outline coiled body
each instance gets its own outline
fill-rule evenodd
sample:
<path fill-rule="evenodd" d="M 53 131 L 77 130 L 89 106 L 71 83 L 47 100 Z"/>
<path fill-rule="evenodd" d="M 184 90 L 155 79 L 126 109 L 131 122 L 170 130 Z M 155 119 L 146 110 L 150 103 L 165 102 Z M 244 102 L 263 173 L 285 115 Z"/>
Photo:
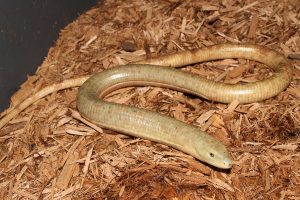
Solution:
<path fill-rule="evenodd" d="M 241 103 L 247 103 L 260 101 L 274 96 L 286 88 L 291 81 L 292 71 L 289 61 L 282 55 L 277 52 L 261 46 L 245 44 L 222 44 L 191 51 L 187 51 L 155 59 L 151 59 L 124 66 L 117 67 L 95 74 L 82 85 L 77 96 L 77 106 L 80 113 L 86 118 L 102 127 L 110 129 L 130 135 L 166 144 L 189 154 L 202 161 L 219 168 L 230 168 L 232 164 L 230 157 L 224 145 L 213 138 L 196 127 L 184 123 L 175 119 L 153 112 L 129 106 L 107 102 L 101 99 L 108 93 L 119 88 L 130 86 L 142 86 L 149 85 L 169 88 L 197 95 L 206 99 L 224 103 L 229 103 L 236 99 Z M 253 60 L 264 63 L 273 69 L 275 72 L 273 76 L 267 79 L 253 83 L 230 85 L 216 82 L 179 70 L 173 68 L 195 63 L 216 60 L 227 58 L 241 58 Z"/>

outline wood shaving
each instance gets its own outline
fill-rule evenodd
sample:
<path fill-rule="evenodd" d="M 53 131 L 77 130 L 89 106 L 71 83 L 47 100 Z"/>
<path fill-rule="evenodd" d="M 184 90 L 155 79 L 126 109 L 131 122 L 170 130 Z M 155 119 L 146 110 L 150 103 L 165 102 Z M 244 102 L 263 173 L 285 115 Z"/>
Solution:
<path fill-rule="evenodd" d="M 61 31 L 60 35 L 54 46 L 50 48 L 47 56 L 34 75 L 28 77 L 11 99 L 11 107 L 0 114 L 0 118 L 6 125 L 0 129 L 0 199 L 250 199 L 300 199 L 300 193 L 300 94 L 300 65 L 299 0 L 264 0 L 250 1 L 228 0 L 197 1 L 189 0 L 184 1 L 170 0 L 166 1 L 144 0 L 104 0 L 96 6 L 80 16 Z M 168 89 L 152 87 L 137 87 L 123 88 L 108 95 L 105 100 L 134 106 L 158 112 L 196 126 L 215 137 L 227 146 L 234 160 L 234 164 L 232 170 L 220 170 L 206 165 L 179 151 L 161 144 L 127 136 L 97 126 L 81 117 L 76 110 L 76 95 L 80 84 L 92 74 L 118 65 L 177 52 L 225 42 L 254 43 L 267 46 L 288 56 L 293 64 L 293 80 L 289 87 L 278 95 L 265 101 L 242 105 L 235 101 L 228 105 L 208 101 L 201 98 Z M 180 69 L 212 80 L 225 82 L 229 84 L 258 81 L 270 76 L 273 72 L 260 63 L 241 59 L 226 59 L 218 61 L 201 63 Z M 70 79 L 79 80 L 67 89 L 59 88 L 59 84 Z M 28 96 L 36 101 L 30 105 L 25 102 Z M 12 114 L 8 114 L 14 108 L 19 108 Z"/>

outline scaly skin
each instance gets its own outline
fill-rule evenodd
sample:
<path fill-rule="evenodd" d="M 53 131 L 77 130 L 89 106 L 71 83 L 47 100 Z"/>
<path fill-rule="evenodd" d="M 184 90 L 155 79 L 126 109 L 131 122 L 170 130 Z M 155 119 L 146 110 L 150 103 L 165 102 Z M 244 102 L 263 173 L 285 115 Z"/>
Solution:
<path fill-rule="evenodd" d="M 222 44 L 191 51 L 187 51 L 154 59 L 145 60 L 132 64 L 118 67 L 103 71 L 94 75 L 85 82 L 81 87 L 78 93 L 77 100 L 77 106 L 80 113 L 89 120 L 103 127 L 137 137 L 147 139 L 168 145 L 187 153 L 204 162 L 219 168 L 231 168 L 232 162 L 230 157 L 224 145 L 215 139 L 194 126 L 188 125 L 175 119 L 153 112 L 124 105 L 107 102 L 100 99 L 110 92 L 119 88 L 130 86 L 142 86 L 149 85 L 169 88 L 194 94 L 210 100 L 225 103 L 229 103 L 236 99 L 241 103 L 247 103 L 260 101 L 276 95 L 288 86 L 292 77 L 292 71 L 290 63 L 285 57 L 277 52 L 261 46 L 246 44 Z M 226 58 L 241 58 L 253 60 L 261 62 L 271 67 L 276 72 L 273 76 L 267 79 L 253 83 L 230 85 L 211 81 L 183 71 L 162 66 L 177 67 L 200 62 L 216 60 Z"/>
<path fill-rule="evenodd" d="M 82 115 L 88 119 L 103 127 L 108 128 L 131 135 L 163 143 L 174 147 L 195 157 L 204 162 L 220 168 L 231 168 L 232 162 L 224 145 L 212 138 L 195 127 L 162 115 L 141 109 L 106 102 L 97 98 L 97 94 L 101 98 L 111 91 L 121 87 L 137 85 L 152 85 L 162 87 L 166 87 L 194 94 L 210 100 L 226 103 L 237 100 L 241 103 L 247 103 L 259 101 L 269 98 L 276 95 L 287 87 L 291 80 L 292 76 L 292 69 L 290 63 L 283 55 L 262 46 L 245 44 L 222 44 L 191 51 L 187 51 L 154 59 L 150 59 L 138 62 L 134 65 L 130 65 L 106 70 L 89 78 L 88 76 L 66 80 L 46 87 L 7 111 L 4 115 L 0 117 L 0 129 L 4 126 L 19 113 L 39 99 L 47 95 L 60 90 L 79 86 L 86 81 L 78 93 L 77 106 Z M 218 83 L 178 70 L 167 68 L 161 66 L 178 67 L 199 62 L 221 59 L 226 58 L 243 58 L 258 61 L 270 66 L 276 73 L 271 77 L 265 80 L 241 85 L 227 85 L 222 83 Z"/>

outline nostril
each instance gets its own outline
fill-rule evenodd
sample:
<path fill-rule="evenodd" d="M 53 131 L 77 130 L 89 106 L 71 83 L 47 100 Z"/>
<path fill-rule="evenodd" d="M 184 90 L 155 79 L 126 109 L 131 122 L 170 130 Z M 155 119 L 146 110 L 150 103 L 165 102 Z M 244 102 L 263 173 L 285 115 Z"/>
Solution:
<path fill-rule="evenodd" d="M 214 154 L 213 153 L 209 153 L 210 157 L 214 157 Z"/>
<path fill-rule="evenodd" d="M 232 161 L 229 159 L 225 159 L 223 163 L 225 168 L 227 169 L 232 168 Z"/>

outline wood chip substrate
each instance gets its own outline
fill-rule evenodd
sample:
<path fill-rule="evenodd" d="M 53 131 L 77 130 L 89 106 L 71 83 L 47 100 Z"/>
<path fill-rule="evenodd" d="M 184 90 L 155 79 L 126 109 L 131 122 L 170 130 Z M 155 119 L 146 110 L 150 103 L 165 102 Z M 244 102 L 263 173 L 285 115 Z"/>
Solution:
<path fill-rule="evenodd" d="M 46 86 L 132 62 L 144 59 L 227 42 L 260 44 L 283 53 L 291 60 L 293 67 L 293 79 L 288 88 L 273 98 L 249 104 L 241 104 L 235 101 L 229 104 L 223 104 L 209 101 L 199 97 L 167 89 L 155 87 L 128 87 L 117 90 L 105 97 L 107 101 L 125 104 L 161 113 L 198 127 L 226 145 L 234 161 L 232 170 L 221 170 L 207 165 L 179 151 L 165 145 L 129 136 L 95 126 L 81 117 L 76 108 L 76 95 L 79 87 L 71 88 L 52 93 L 38 100 L 8 122 L 0 131 L 0 199 L 130 199 L 143 199 L 202 200 L 224 199 L 228 200 L 265 199 L 300 200 L 300 4 L 299 0 L 210 0 L 105 0 L 81 16 L 62 30 L 58 39 L 35 74 L 28 76 L 28 80 L 20 86 L 20 90 L 11 97 L 11 107 L 0 115 L 2 118 L 17 105 Z M 197 64 L 179 68 L 209 79 L 234 84 L 257 81 L 272 75 L 273 71 L 266 66 L 257 62 L 241 59 L 226 59 L 217 61 Z"/>

